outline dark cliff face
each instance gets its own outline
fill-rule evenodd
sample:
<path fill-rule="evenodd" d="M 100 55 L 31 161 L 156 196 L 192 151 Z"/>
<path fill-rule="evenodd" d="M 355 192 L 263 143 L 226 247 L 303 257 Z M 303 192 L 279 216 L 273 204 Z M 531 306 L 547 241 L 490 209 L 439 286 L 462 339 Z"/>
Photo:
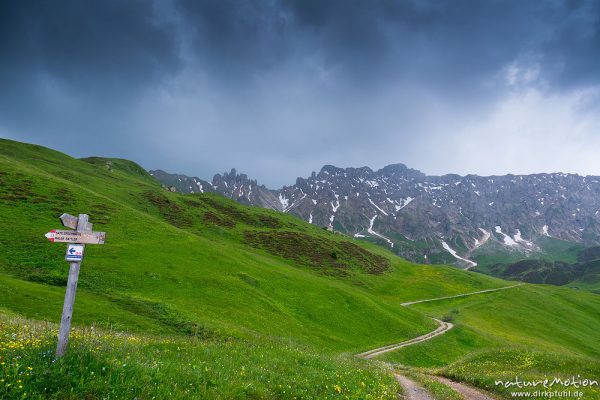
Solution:
<path fill-rule="evenodd" d="M 270 190 L 236 171 L 215 176 L 210 189 L 243 203 L 291 213 L 309 222 L 381 243 L 407 258 L 423 261 L 439 252 L 453 255 L 451 259 L 468 266 L 461 258 L 467 258 L 479 248 L 493 243 L 507 250 L 528 253 L 539 251 L 538 239 L 549 236 L 572 242 L 594 244 L 600 242 L 600 177 L 556 173 L 517 176 L 513 175 L 482 177 L 474 175 L 462 176 L 455 175 L 429 176 L 399 163 L 374 171 L 367 167 L 343 169 L 328 165 L 308 178 L 298 178 L 294 185 L 275 190 Z M 167 184 L 164 177 L 155 175 L 159 181 Z"/>

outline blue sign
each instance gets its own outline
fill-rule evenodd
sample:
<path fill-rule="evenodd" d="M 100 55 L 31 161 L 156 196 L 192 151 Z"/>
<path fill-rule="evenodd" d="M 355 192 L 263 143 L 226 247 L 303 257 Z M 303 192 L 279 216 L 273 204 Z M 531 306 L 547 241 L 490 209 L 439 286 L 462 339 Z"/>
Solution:
<path fill-rule="evenodd" d="M 81 262 L 83 258 L 84 248 L 85 246 L 82 244 L 68 244 L 66 254 L 66 258 L 65 256 L 66 261 L 75 262 Z"/>

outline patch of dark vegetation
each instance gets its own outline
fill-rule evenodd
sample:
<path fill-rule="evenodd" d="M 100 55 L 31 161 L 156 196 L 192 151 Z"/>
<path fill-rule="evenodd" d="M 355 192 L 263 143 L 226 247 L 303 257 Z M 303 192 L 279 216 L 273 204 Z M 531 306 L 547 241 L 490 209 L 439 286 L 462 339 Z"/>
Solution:
<path fill-rule="evenodd" d="M 225 204 L 209 197 L 197 197 L 198 200 L 216 211 L 224 217 L 237 222 L 243 223 L 250 226 L 261 228 L 279 229 L 283 227 L 282 223 L 277 218 L 267 215 L 246 213 L 239 208 L 234 206 Z"/>
<path fill-rule="evenodd" d="M 281 228 L 282 226 L 281 222 L 277 219 L 273 217 L 266 215 L 257 215 L 259 216 L 255 216 L 255 220 L 257 220 L 257 222 L 255 226 L 260 227 L 266 228 L 277 229 Z"/>
<path fill-rule="evenodd" d="M 456 317 L 459 313 L 459 310 L 457 309 L 452 309 L 446 314 L 442 317 L 442 321 L 452 323 L 455 321 Z"/>
<path fill-rule="evenodd" d="M 22 280 L 55 286 L 64 287 L 67 282 L 67 276 L 64 269 L 65 263 L 60 259 L 55 258 L 48 260 L 46 256 L 42 256 L 31 259 L 26 262 L 22 261 L 26 256 L 21 252 L 8 254 L 4 263 L 0 264 L 0 272 Z M 42 251 L 36 254 L 41 255 Z"/>
<path fill-rule="evenodd" d="M 147 271 L 143 274 L 146 276 L 147 276 L 152 279 L 158 280 L 162 279 L 161 278 L 160 274 L 153 272 Z"/>
<path fill-rule="evenodd" d="M 88 213 L 92 222 L 99 224 L 105 224 L 109 223 L 111 218 L 117 210 L 115 208 L 106 204 L 95 204 L 90 207 L 90 209 Z"/>
<path fill-rule="evenodd" d="M 593 261 L 598 260 L 600 259 L 600 246 L 592 246 L 594 247 L 590 247 L 583 250 L 577 255 L 577 259 L 579 263 L 585 263 Z"/>
<path fill-rule="evenodd" d="M 256 280 L 256 279 L 247 274 L 243 273 L 239 273 L 238 276 L 240 279 L 251 286 L 256 287 L 260 287 L 260 282 Z"/>
<path fill-rule="evenodd" d="M 600 247 L 592 247 L 581 251 L 577 257 L 578 262 L 571 264 L 563 262 L 533 259 L 524 260 L 509 264 L 496 264 L 490 267 L 489 274 L 510 280 L 517 280 L 530 283 L 548 284 L 560 286 L 576 281 L 592 284 L 600 281 L 599 275 L 600 271 Z"/>
<path fill-rule="evenodd" d="M 67 202 L 71 200 L 73 196 L 73 192 L 69 189 L 66 187 L 59 187 L 54 193 L 54 197 L 58 200 L 65 202 Z"/>
<path fill-rule="evenodd" d="M 31 179 L 27 179 L 23 174 L 19 173 L 12 175 L 11 179 L 3 180 L 3 185 L 1 186 L 0 199 L 9 202 L 18 202 L 30 200 L 34 195 L 32 188 L 33 183 Z"/>
<path fill-rule="evenodd" d="M 70 209 L 74 202 L 74 194 L 71 190 L 66 187 L 60 187 L 53 192 L 51 202 L 49 203 L 53 205 L 52 210 L 59 215 L 66 211 L 64 210 Z"/>
<path fill-rule="evenodd" d="M 37 196 L 32 198 L 28 201 L 32 204 L 39 204 L 48 203 L 48 197 L 43 195 L 39 195 Z"/>
<path fill-rule="evenodd" d="M 193 199 L 187 198 L 183 200 L 184 203 L 191 207 L 200 208 L 204 208 L 204 206 L 200 201 Z"/>
<path fill-rule="evenodd" d="M 351 242 L 343 241 L 337 244 L 342 250 L 343 255 L 351 258 L 360 265 L 364 272 L 371 274 L 381 274 L 390 268 L 390 262 L 384 257 L 373 253 Z M 337 252 L 335 259 L 336 259 L 340 256 Z"/>
<path fill-rule="evenodd" d="M 204 223 L 209 224 L 215 225 L 228 228 L 233 228 L 236 224 L 234 220 L 215 214 L 214 212 L 209 211 L 204 213 L 202 217 Z"/>
<path fill-rule="evenodd" d="M 64 287 L 67 285 L 67 276 L 61 276 L 48 273 L 41 272 L 32 272 L 23 276 L 24 279 L 28 281 L 45 284 L 53 286 Z"/>
<path fill-rule="evenodd" d="M 53 174 L 66 180 L 69 181 L 73 182 L 77 181 L 77 176 L 71 172 L 66 170 L 60 170 L 58 169 L 54 171 Z"/>
<path fill-rule="evenodd" d="M 166 197 L 164 194 L 157 192 L 152 192 L 150 191 L 143 193 L 143 196 L 155 206 L 156 206 L 164 219 L 174 226 L 181 228 L 192 226 L 192 218 L 187 214 L 182 206 Z"/>
<path fill-rule="evenodd" d="M 353 243 L 346 241 L 339 242 L 323 238 L 319 238 L 309 235 L 297 232 L 286 231 L 282 232 L 270 232 L 246 231 L 244 234 L 246 243 L 256 248 L 264 249 L 270 253 L 318 270 L 325 274 L 341 276 L 347 276 L 353 268 L 371 274 L 380 274 L 389 269 L 390 263 L 385 257 L 372 253 Z"/>
<path fill-rule="evenodd" d="M 180 313 L 164 303 L 126 296 L 111 295 L 109 299 L 125 310 L 155 320 L 165 327 L 178 333 L 203 339 L 215 339 L 220 336 L 214 331 L 189 320 L 184 317 Z"/>

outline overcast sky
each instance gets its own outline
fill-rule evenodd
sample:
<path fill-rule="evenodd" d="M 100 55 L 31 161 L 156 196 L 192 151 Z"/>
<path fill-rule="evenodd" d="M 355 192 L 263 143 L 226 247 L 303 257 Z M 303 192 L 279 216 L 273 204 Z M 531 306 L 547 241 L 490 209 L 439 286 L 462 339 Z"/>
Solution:
<path fill-rule="evenodd" d="M 477 1 L 341 1 L 302 0 L 279 1 L 173 0 L 147 1 L 99 0 L 45 1 L 9 0 L 0 2 L 0 137 L 46 145 L 78 157 L 94 155 L 129 158 L 149 169 L 159 169 L 207 178 L 234 167 L 271 187 L 289 184 L 326 164 L 377 167 L 400 162 L 429 174 L 474 173 L 478 175 L 561 171 L 600 175 L 600 1 L 481 0 Z"/>

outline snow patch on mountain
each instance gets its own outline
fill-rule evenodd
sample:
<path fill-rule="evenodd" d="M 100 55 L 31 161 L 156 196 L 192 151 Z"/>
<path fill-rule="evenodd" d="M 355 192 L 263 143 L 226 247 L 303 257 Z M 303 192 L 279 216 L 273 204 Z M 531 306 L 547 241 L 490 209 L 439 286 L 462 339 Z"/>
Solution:
<path fill-rule="evenodd" d="M 448 252 L 455 258 L 462 261 L 466 262 L 468 265 L 467 269 L 477 266 L 477 263 L 471 260 L 469 260 L 458 255 L 456 251 L 449 246 L 446 242 L 442 240 L 441 242 L 444 249 Z"/>
<path fill-rule="evenodd" d="M 332 209 L 334 213 L 338 210 L 340 206 L 339 197 L 338 195 L 334 193 L 334 195 L 336 198 L 336 202 L 335 206 L 333 202 L 330 203 L 332 207 Z"/>
<path fill-rule="evenodd" d="M 548 225 L 544 225 L 542 228 L 542 233 L 545 237 L 546 236 L 550 237 L 548 229 L 549 229 Z"/>
<path fill-rule="evenodd" d="M 382 209 L 378 206 L 369 198 L 370 199 L 368 199 L 371 204 L 378 210 L 385 215 L 388 216 L 388 213 Z"/>
<path fill-rule="evenodd" d="M 409 196 L 404 199 L 400 199 L 400 201 L 398 205 L 395 205 L 395 211 L 397 212 L 404 208 L 405 207 L 415 199 Z"/>
<path fill-rule="evenodd" d="M 285 211 L 287 208 L 290 200 L 285 197 L 280 193 L 278 198 L 282 208 Z"/>
<path fill-rule="evenodd" d="M 372 235 L 380 238 L 388 242 L 393 249 L 394 245 L 394 244 L 390 239 L 379 233 L 374 231 L 373 228 L 374 222 L 378 215 L 376 213 L 370 220 L 370 225 L 368 229 L 368 233 Z"/>
<path fill-rule="evenodd" d="M 505 245 L 510 246 L 518 246 L 518 244 L 509 236 L 502 232 L 502 230 L 500 226 L 496 226 L 495 228 L 495 232 L 501 235 L 502 235 L 503 239 Z"/>
<path fill-rule="evenodd" d="M 475 245 L 473 249 L 471 250 L 474 250 L 482 246 L 489 240 L 491 236 L 491 232 L 488 231 L 482 228 L 477 228 L 482 232 L 483 236 L 481 239 L 479 239 L 475 238 L 474 241 L 475 241 Z"/>

